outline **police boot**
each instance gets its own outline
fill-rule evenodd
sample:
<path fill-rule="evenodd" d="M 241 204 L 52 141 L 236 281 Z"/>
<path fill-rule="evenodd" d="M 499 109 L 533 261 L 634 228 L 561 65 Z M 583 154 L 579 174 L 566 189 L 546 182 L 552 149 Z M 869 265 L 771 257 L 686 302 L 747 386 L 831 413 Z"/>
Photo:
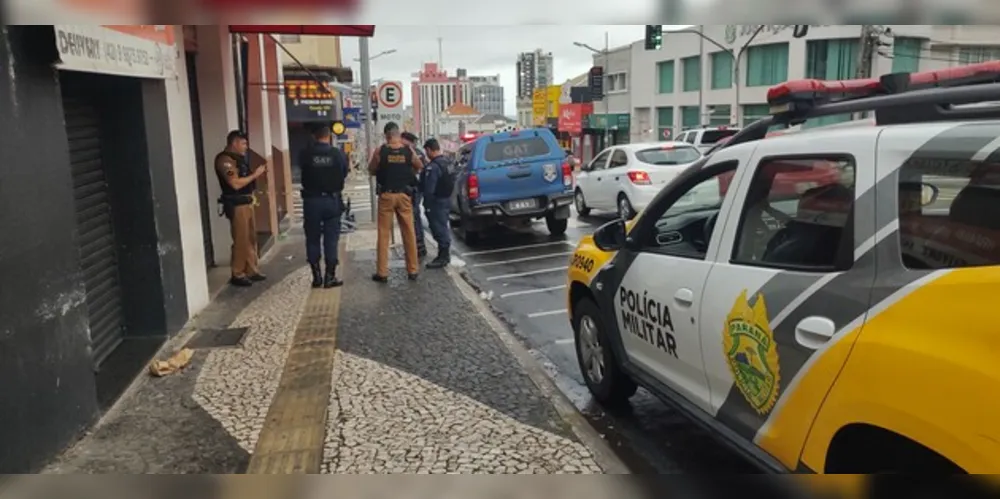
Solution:
<path fill-rule="evenodd" d="M 417 250 L 418 258 L 421 259 L 425 258 L 427 256 L 428 252 L 425 245 L 421 244 L 418 244 Z"/>
<path fill-rule="evenodd" d="M 318 288 L 322 287 L 324 281 L 322 271 L 319 264 L 311 264 L 312 278 L 312 288 Z"/>
<path fill-rule="evenodd" d="M 426 265 L 427 268 L 432 269 L 443 268 L 447 266 L 450 262 L 450 253 L 449 249 L 445 248 L 440 250 L 436 258 Z"/>
<path fill-rule="evenodd" d="M 327 266 L 326 273 L 325 277 L 323 281 L 323 288 L 329 288 L 338 287 L 343 285 L 343 281 L 336 278 L 335 274 L 336 266 Z"/>

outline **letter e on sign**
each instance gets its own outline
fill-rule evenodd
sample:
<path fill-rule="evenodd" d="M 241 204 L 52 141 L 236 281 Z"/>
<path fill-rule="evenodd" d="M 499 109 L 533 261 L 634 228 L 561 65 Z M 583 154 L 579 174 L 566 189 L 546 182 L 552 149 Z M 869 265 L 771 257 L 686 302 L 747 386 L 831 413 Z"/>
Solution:
<path fill-rule="evenodd" d="M 378 89 L 379 106 L 384 109 L 392 109 L 400 106 L 402 102 L 402 84 L 399 82 L 392 81 L 388 82 L 383 82 Z"/>

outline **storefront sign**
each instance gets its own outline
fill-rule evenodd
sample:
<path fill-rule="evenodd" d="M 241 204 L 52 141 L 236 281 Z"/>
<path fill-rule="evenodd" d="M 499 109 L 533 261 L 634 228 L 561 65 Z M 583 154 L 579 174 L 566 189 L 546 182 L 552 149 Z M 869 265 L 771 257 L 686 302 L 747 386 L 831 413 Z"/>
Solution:
<path fill-rule="evenodd" d="M 321 87 L 316 81 L 308 80 L 285 80 L 285 93 L 287 122 L 300 122 L 331 121 L 337 117 L 337 92 L 327 87 Z"/>
<path fill-rule="evenodd" d="M 575 135 L 582 133 L 583 104 L 575 103 L 569 104 L 562 104 L 558 124 L 559 131 L 566 132 Z"/>
<path fill-rule="evenodd" d="M 583 124 L 583 128 L 596 129 L 607 129 L 628 130 L 630 127 L 630 115 L 627 113 L 621 113 L 619 114 L 594 114 L 587 116 Z"/>
<path fill-rule="evenodd" d="M 547 89 L 543 88 L 534 90 L 532 97 L 533 126 L 545 126 L 547 115 Z"/>
<path fill-rule="evenodd" d="M 588 85 L 590 91 L 590 95 L 592 99 L 598 100 L 602 98 L 604 94 L 604 68 L 599 66 L 593 66 L 589 72 Z"/>
<path fill-rule="evenodd" d="M 55 40 L 60 59 L 58 69 L 147 78 L 175 78 L 177 53 L 175 45 L 175 26 L 169 25 L 54 25 Z"/>
<path fill-rule="evenodd" d="M 347 128 L 353 128 L 357 129 L 362 127 L 362 122 L 366 119 L 361 108 L 349 107 L 345 106 L 343 109 L 344 119 L 344 123 Z"/>

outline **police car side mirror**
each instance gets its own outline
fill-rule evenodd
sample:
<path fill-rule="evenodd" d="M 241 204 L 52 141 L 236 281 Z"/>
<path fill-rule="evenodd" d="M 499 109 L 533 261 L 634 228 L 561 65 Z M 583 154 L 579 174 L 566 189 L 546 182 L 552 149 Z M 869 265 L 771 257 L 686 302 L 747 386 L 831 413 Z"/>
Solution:
<path fill-rule="evenodd" d="M 927 206 L 936 202 L 939 196 L 940 190 L 936 185 L 925 183 L 921 183 L 921 206 Z"/>
<path fill-rule="evenodd" d="M 626 228 L 625 221 L 621 219 L 616 219 L 605 224 L 600 227 L 594 232 L 593 237 L 594 243 L 600 250 L 609 252 L 618 251 L 624 247 L 626 243 Z"/>

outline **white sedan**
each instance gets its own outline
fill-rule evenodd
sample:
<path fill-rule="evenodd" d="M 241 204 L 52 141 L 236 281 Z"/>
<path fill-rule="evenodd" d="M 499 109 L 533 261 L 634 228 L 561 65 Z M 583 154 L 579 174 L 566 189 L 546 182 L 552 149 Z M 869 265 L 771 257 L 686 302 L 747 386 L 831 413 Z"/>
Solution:
<path fill-rule="evenodd" d="M 695 146 L 682 142 L 661 142 L 618 145 L 605 149 L 590 162 L 582 167 L 576 178 L 575 199 L 576 210 L 580 216 L 587 216 L 592 209 L 616 211 L 622 219 L 629 220 L 645 207 L 663 187 L 690 165 L 701 158 L 702 154 Z"/>

